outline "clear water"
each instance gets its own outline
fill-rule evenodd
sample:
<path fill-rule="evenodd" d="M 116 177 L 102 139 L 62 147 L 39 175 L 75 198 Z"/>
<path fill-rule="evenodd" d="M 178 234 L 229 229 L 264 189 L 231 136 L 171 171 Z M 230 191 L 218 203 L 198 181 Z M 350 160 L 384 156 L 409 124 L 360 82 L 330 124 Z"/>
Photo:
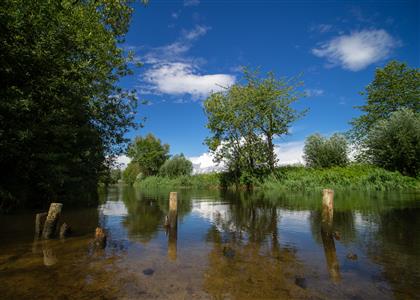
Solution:
<path fill-rule="evenodd" d="M 295 193 L 229 193 L 218 191 L 178 191 L 178 228 L 168 233 L 164 226 L 164 219 L 168 212 L 168 191 L 142 191 L 123 186 L 114 186 L 102 195 L 101 203 L 97 208 L 83 209 L 63 208 L 62 220 L 71 225 L 75 234 L 66 240 L 34 241 L 34 212 L 0 216 L 0 299 L 239 299 L 419 299 L 420 277 L 420 198 L 418 194 L 336 193 L 332 231 L 327 234 L 321 230 L 321 195 L 317 193 L 299 195 Z M 93 244 L 93 234 L 97 225 L 105 228 L 108 233 L 106 249 L 96 249 Z"/>

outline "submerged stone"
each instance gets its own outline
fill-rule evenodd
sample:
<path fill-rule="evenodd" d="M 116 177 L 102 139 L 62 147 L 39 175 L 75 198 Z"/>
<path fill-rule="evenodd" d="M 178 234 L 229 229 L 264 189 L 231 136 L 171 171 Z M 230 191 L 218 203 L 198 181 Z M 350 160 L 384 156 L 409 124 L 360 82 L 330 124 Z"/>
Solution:
<path fill-rule="evenodd" d="M 353 260 L 357 260 L 358 258 L 357 254 L 355 254 L 351 252 L 349 253 L 348 253 L 346 257 L 347 257 L 347 259 Z"/>
<path fill-rule="evenodd" d="M 148 269 L 144 269 L 143 272 L 144 275 L 150 276 L 154 274 L 154 270 L 150 268 L 146 268 Z"/>
<path fill-rule="evenodd" d="M 295 279 L 295 284 L 300 287 L 304 289 L 308 288 L 307 287 L 307 283 L 305 278 L 303 277 L 296 276 Z"/>
<path fill-rule="evenodd" d="M 224 247 L 223 250 L 223 255 L 228 258 L 233 258 L 235 255 L 235 250 L 231 249 L 233 248 L 228 247 Z"/>

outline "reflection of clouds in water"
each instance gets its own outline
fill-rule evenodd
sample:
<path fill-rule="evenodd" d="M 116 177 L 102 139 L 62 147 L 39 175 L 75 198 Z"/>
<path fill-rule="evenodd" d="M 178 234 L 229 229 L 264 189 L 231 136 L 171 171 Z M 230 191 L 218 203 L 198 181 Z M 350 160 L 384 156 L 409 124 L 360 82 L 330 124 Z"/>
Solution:
<path fill-rule="evenodd" d="M 104 204 L 100 205 L 98 209 L 100 213 L 101 214 L 105 216 L 127 216 L 128 212 L 124 202 L 120 201 L 108 201 Z"/>
<path fill-rule="evenodd" d="M 280 228 L 287 229 L 288 231 L 297 232 L 307 232 L 309 227 L 308 223 L 308 219 L 310 215 L 310 211 L 297 211 L 285 210 L 281 210 L 280 209 L 279 214 L 281 216 L 279 224 Z"/>
<path fill-rule="evenodd" d="M 229 212 L 229 207 L 227 204 L 223 204 L 212 202 L 202 201 L 204 202 L 193 202 L 191 214 L 202 219 L 204 219 L 215 225 L 219 232 L 230 231 L 236 231 L 238 230 L 234 223 L 232 222 L 232 218 Z"/>

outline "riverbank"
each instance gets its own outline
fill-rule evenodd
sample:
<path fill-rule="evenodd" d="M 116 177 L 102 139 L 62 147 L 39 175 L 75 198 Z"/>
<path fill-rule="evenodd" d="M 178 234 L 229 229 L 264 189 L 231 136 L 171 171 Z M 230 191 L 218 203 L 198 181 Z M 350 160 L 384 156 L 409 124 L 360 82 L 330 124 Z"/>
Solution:
<path fill-rule="evenodd" d="M 336 167 L 325 169 L 316 169 L 297 166 L 279 167 L 274 174 L 270 175 L 263 180 L 255 182 L 255 189 L 269 190 L 312 191 L 321 190 L 324 188 L 332 188 L 338 190 L 370 190 L 383 191 L 406 190 L 420 190 L 420 180 L 418 179 L 402 175 L 398 172 L 391 172 L 377 167 L 366 165 L 355 165 L 344 167 Z M 135 182 L 135 186 L 146 189 L 167 188 L 217 189 L 221 187 L 221 173 L 211 173 L 209 174 L 199 174 L 191 176 L 183 176 L 172 178 L 155 176 L 151 176 L 139 181 Z"/>

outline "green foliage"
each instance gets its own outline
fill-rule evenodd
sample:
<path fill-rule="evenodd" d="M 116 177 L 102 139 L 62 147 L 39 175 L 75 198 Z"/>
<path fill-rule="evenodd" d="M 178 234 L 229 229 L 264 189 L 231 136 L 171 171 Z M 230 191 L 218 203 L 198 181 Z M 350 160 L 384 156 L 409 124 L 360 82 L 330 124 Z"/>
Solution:
<path fill-rule="evenodd" d="M 388 118 L 392 112 L 402 108 L 407 108 L 420 113 L 420 74 L 419 69 L 408 67 L 406 64 L 395 61 L 391 61 L 382 69 L 377 69 L 375 75 L 373 82 L 368 85 L 362 95 L 366 97 L 367 103 L 359 107 L 363 113 L 360 117 L 354 119 L 351 123 L 353 127 L 351 135 L 356 143 L 362 143 L 364 139 L 373 125 L 378 121 Z"/>
<path fill-rule="evenodd" d="M 265 78 L 260 78 L 257 72 L 251 72 L 244 69 L 244 84 L 238 83 L 221 92 L 214 93 L 204 101 L 205 112 L 208 119 L 207 125 L 212 135 L 206 139 L 206 143 L 215 156 L 217 162 L 225 162 L 229 173 L 233 175 L 234 181 L 238 184 L 241 178 L 246 178 L 246 182 L 253 182 L 249 178 L 257 177 L 265 173 L 265 170 L 273 170 L 276 162 L 273 139 L 277 137 L 288 133 L 291 123 L 302 116 L 305 112 L 299 112 L 292 108 L 291 104 L 297 101 L 300 95 L 295 90 L 299 84 L 293 79 L 276 79 L 273 73 L 269 73 Z"/>
<path fill-rule="evenodd" d="M 134 162 L 138 164 L 142 173 L 146 176 L 150 176 L 157 175 L 160 168 L 169 157 L 169 144 L 162 144 L 161 141 L 152 134 L 149 134 L 144 137 L 136 137 L 135 139 L 129 146 L 127 154 L 132 160 Z"/>
<path fill-rule="evenodd" d="M 306 139 L 304 149 L 304 158 L 306 162 L 307 166 L 317 168 L 326 168 L 334 166 L 343 166 L 347 165 L 349 161 L 348 156 L 349 149 L 348 144 L 346 139 L 343 135 L 337 134 L 333 134 L 329 139 L 321 136 L 320 134 L 313 134 Z"/>
<path fill-rule="evenodd" d="M 70 198 L 80 200 L 95 192 L 99 177 L 107 169 L 113 158 L 123 150 L 125 133 L 134 123 L 134 115 L 130 114 L 136 107 L 135 92 L 122 89 L 119 84 L 121 78 L 132 73 L 129 67 L 130 54 L 126 53 L 119 46 L 127 31 L 133 8 L 130 1 L 114 0 L 61 1 L 41 0 L 37 1 L 15 0 L 3 0 L 0 5 L 0 77 L 2 81 L 0 89 L 0 168 L 7 171 L 0 175 L 0 193 L 9 196 L 0 200 L 10 202 L 10 198 L 22 204 L 39 205 L 58 199 L 62 202 L 70 201 Z"/>
<path fill-rule="evenodd" d="M 141 180 L 136 181 L 135 185 L 143 189 L 174 189 L 179 188 L 202 189 L 212 189 L 219 188 L 220 184 L 220 175 L 216 173 L 210 173 L 208 174 L 199 174 L 191 176 L 185 176 L 172 177 L 150 176 L 145 178 Z"/>
<path fill-rule="evenodd" d="M 416 113 L 408 109 L 402 109 L 392 113 L 389 118 L 385 120 L 381 120 L 374 125 L 368 133 L 365 144 L 366 149 L 365 153 L 370 161 L 374 164 L 389 170 L 397 170 L 406 175 L 412 176 L 416 176 L 420 175 L 420 112 Z"/>
<path fill-rule="evenodd" d="M 331 188 L 339 190 L 376 190 L 383 191 L 406 190 L 418 190 L 420 186 L 419 180 L 402 175 L 398 172 L 391 172 L 374 166 L 366 165 L 352 165 L 345 167 L 334 167 L 326 169 L 317 169 L 301 167 L 286 167 L 278 168 L 275 174 L 271 175 L 258 187 L 263 190 L 285 190 L 302 191 L 321 190 L 325 188 Z"/>
<path fill-rule="evenodd" d="M 134 183 L 139 176 L 141 176 L 141 171 L 139 165 L 135 162 L 133 161 L 129 163 L 124 171 L 123 170 L 122 178 L 124 182 L 130 185 L 134 184 Z"/>
<path fill-rule="evenodd" d="M 191 174 L 193 170 L 193 166 L 191 161 L 185 158 L 186 157 L 182 154 L 180 155 L 176 155 L 169 159 L 165 161 L 165 162 L 161 167 L 159 171 L 159 175 L 161 176 L 168 177 L 187 176 L 191 175 Z"/>

